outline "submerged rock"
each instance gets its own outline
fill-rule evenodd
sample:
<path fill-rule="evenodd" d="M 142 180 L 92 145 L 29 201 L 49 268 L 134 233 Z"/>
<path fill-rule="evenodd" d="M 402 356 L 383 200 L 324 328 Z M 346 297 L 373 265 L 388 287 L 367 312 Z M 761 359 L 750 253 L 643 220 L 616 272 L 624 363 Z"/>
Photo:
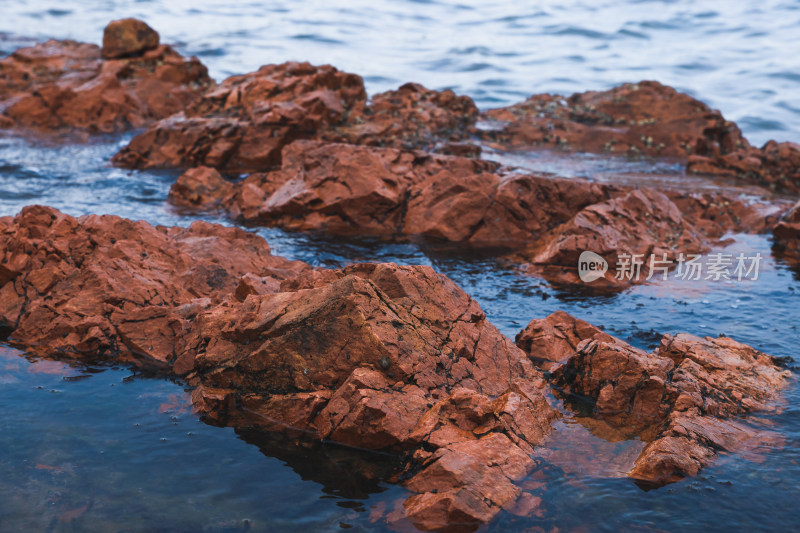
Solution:
<path fill-rule="evenodd" d="M 85 43 L 52 40 L 27 48 L 18 49 L 0 61 L 0 127 L 34 130 L 41 132 L 65 132 L 113 133 L 141 127 L 182 110 L 212 84 L 205 67 L 195 58 L 185 59 L 167 45 L 158 45 L 158 35 L 143 23 L 134 19 L 109 24 L 107 30 L 108 49 Z"/>
<path fill-rule="evenodd" d="M 771 141 L 759 149 L 750 145 L 736 125 L 697 99 L 654 81 L 643 81 L 635 84 L 627 83 L 606 91 L 590 91 L 566 97 L 548 94 L 535 95 L 521 103 L 484 112 L 480 117 L 495 127 L 475 131 L 479 136 L 497 146 L 507 150 L 529 149 L 535 147 L 549 147 L 561 150 L 632 156 L 645 156 L 672 159 L 685 163 L 689 172 L 731 176 L 775 190 L 793 193 L 800 191 L 800 149 L 795 143 L 778 143 Z"/>
<path fill-rule="evenodd" d="M 299 140 L 284 148 L 281 169 L 267 173 L 256 173 L 233 184 L 215 170 L 202 167 L 186 171 L 170 189 L 170 203 L 199 211 L 222 211 L 241 223 L 281 227 L 294 230 L 312 230 L 341 235 L 373 235 L 394 238 L 414 236 L 468 244 L 473 247 L 497 247 L 512 250 L 510 258 L 552 281 L 574 283 L 578 281 L 578 257 L 586 249 L 602 255 L 611 265 L 606 277 L 593 285 L 616 289 L 647 280 L 647 264 L 640 279 L 627 279 L 616 276 L 621 255 L 653 256 L 674 262 L 680 254 L 707 253 L 727 231 L 762 231 L 768 223 L 761 206 L 717 194 L 687 194 L 605 185 L 574 179 L 563 179 L 510 172 L 491 162 L 396 149 Z"/>
<path fill-rule="evenodd" d="M 552 373 L 552 383 L 568 398 L 572 396 L 592 402 L 594 417 L 648 443 L 628 474 L 632 478 L 650 485 L 662 485 L 693 475 L 713 461 L 720 451 L 735 452 L 774 439 L 774 435 L 755 430 L 739 419 L 744 415 L 773 408 L 781 390 L 789 383 L 790 372 L 781 368 L 776 359 L 726 337 L 701 338 L 686 334 L 664 336 L 659 347 L 652 354 L 636 348 L 564 313 L 556 313 L 542 320 L 534 320 L 516 340 L 534 359 L 554 360 L 552 354 L 565 344 L 575 346 Z M 554 341 L 552 336 L 536 333 L 549 330 L 560 332 Z"/>
<path fill-rule="evenodd" d="M 513 504 L 524 492 L 515 484 L 538 464 L 530 455 L 547 436 L 558 413 L 551 405 L 547 384 L 527 356 L 487 321 L 478 304 L 446 277 L 428 267 L 362 263 L 339 270 L 316 269 L 271 255 L 263 239 L 238 229 L 197 222 L 188 228 L 156 227 L 111 216 L 70 217 L 48 207 L 27 207 L 17 216 L 0 218 L 0 329 L 9 333 L 9 340 L 38 355 L 131 363 L 182 376 L 196 387 L 193 394 L 194 407 L 215 423 L 274 431 L 295 430 L 355 447 L 391 451 L 406 457 L 406 485 L 417 494 L 405 503 L 403 517 L 428 530 L 455 522 L 479 525 Z"/>

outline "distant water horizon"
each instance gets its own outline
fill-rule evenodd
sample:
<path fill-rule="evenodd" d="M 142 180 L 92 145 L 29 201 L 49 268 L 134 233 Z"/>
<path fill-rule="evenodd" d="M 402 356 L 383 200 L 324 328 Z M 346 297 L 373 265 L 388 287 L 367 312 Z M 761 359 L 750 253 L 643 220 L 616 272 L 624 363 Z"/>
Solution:
<path fill-rule="evenodd" d="M 734 2 L 645 0 L 538 2 L 532 7 L 523 2 L 460 0 L 408 0 L 380 3 L 363 0 L 246 2 L 167 0 L 102 0 L 97 2 L 4 0 L 0 32 L 0 52 L 9 53 L 17 46 L 51 38 L 68 38 L 100 44 L 103 28 L 109 20 L 131 16 L 143 18 L 160 33 L 163 42 L 174 44 L 181 53 L 198 56 L 216 79 L 252 71 L 262 65 L 294 60 L 331 65 L 363 76 L 370 95 L 413 81 L 434 89 L 449 89 L 471 96 L 482 109 L 513 104 L 533 94 L 547 92 L 562 94 L 607 89 L 622 83 L 653 79 L 693 95 L 737 123 L 752 144 L 759 146 L 770 139 L 800 143 L 800 3 L 789 1 Z"/>

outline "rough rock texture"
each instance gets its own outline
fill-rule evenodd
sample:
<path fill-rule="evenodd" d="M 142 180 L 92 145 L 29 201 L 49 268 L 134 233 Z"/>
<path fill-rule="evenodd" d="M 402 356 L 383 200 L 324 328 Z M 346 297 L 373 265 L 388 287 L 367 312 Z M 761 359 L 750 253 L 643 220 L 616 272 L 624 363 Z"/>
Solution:
<path fill-rule="evenodd" d="M 271 428 L 289 426 L 309 431 L 316 436 L 363 448 L 404 450 L 412 459 L 407 486 L 418 494 L 404 503 L 407 517 L 427 530 L 452 522 L 481 523 L 515 503 L 523 491 L 515 484 L 537 465 L 529 455 L 546 437 L 557 414 L 547 401 L 545 382 L 521 352 L 488 323 L 477 304 L 447 279 L 428 268 L 364 264 L 337 271 L 312 271 L 282 286 L 283 292 L 247 296 L 244 302 L 220 306 L 199 317 L 178 367 L 202 384 L 195 392 L 195 406 L 223 423 L 235 404 L 247 407 L 247 421 L 235 414 L 236 423 Z"/>
<path fill-rule="evenodd" d="M 691 154 L 708 155 L 726 154 L 746 145 L 737 126 L 725 120 L 718 111 L 711 110 L 707 105 L 683 93 L 654 81 L 643 81 L 636 84 L 625 84 L 606 91 L 592 91 L 574 94 L 567 98 L 556 95 L 534 95 L 524 102 L 507 107 L 486 111 L 484 119 L 504 122 L 502 129 L 484 132 L 484 137 L 510 148 L 522 148 L 547 145 L 562 149 L 590 152 L 667 157 L 685 160 Z"/>
<path fill-rule="evenodd" d="M 773 251 L 779 256 L 795 265 L 800 264 L 800 201 L 792 207 L 792 208 L 773 229 Z"/>
<path fill-rule="evenodd" d="M 107 59 L 115 59 L 140 55 L 144 52 L 159 47 L 159 34 L 143 21 L 131 18 L 111 21 L 104 30 L 102 49 L 102 58 Z"/>
<path fill-rule="evenodd" d="M 636 348 L 564 313 L 556 313 L 542 320 L 533 321 L 518 337 L 518 344 L 536 359 L 553 352 L 553 346 L 577 344 L 566 361 L 552 372 L 552 383 L 566 394 L 592 402 L 595 417 L 634 436 L 639 436 L 648 443 L 628 475 L 647 484 L 661 485 L 694 475 L 703 467 L 711 463 L 720 451 L 738 452 L 770 437 L 749 427 L 738 418 L 754 411 L 769 409 L 789 380 L 790 372 L 780 368 L 775 359 L 752 348 L 726 337 L 701 338 L 686 334 L 664 336 L 659 347 L 652 354 Z M 536 334 L 547 329 L 565 333 L 566 339 L 554 342 L 552 336 Z"/>
<path fill-rule="evenodd" d="M 271 255 L 264 239 L 235 228 L 227 228 L 198 221 L 187 228 L 156 227 L 111 216 L 86 216 L 75 219 L 51 208 L 33 206 L 24 208 L 18 216 L 0 218 L 0 324 L 13 330 L 12 338 L 36 353 L 122 361 L 151 366 L 171 366 L 177 356 L 174 340 L 191 325 L 191 318 L 207 307 L 216 304 L 236 289 L 242 276 L 247 273 L 283 280 L 311 267 L 299 262 L 292 262 Z"/>
<path fill-rule="evenodd" d="M 610 264 L 605 278 L 591 285 L 615 290 L 647 279 L 650 264 L 643 265 L 640 279 L 617 279 L 620 254 L 637 255 L 645 263 L 652 254 L 659 260 L 677 261 L 679 254 L 707 253 L 727 231 L 762 231 L 771 223 L 761 206 L 711 193 L 693 194 L 618 187 L 570 179 L 560 179 L 506 172 L 494 163 L 459 157 L 435 155 L 424 152 L 299 140 L 284 148 L 282 169 L 267 173 L 257 173 L 233 184 L 212 168 L 199 167 L 185 172 L 171 188 L 169 199 L 174 205 L 200 211 L 221 211 L 242 223 L 346 235 L 417 236 L 478 246 L 502 247 L 513 251 L 510 258 L 554 282 L 578 282 L 577 259 L 585 249 L 602 255 Z"/>
<path fill-rule="evenodd" d="M 608 342 L 614 338 L 606 334 L 588 322 L 575 318 L 562 311 L 557 311 L 543 319 L 534 319 L 520 332 L 515 336 L 515 342 L 522 350 L 526 352 L 536 365 L 548 371 L 555 369 L 573 356 L 577 347 L 583 340 L 596 338 Z"/>
<path fill-rule="evenodd" d="M 497 127 L 476 130 L 480 137 L 504 149 L 528 149 L 534 147 L 550 147 L 562 150 L 634 156 L 664 157 L 685 162 L 690 172 L 734 176 L 745 181 L 783 192 L 797 193 L 800 189 L 800 148 L 797 144 L 769 142 L 761 149 L 751 146 L 734 123 L 726 120 L 720 113 L 688 95 L 654 81 L 643 81 L 636 84 L 627 83 L 609 90 L 578 93 L 566 98 L 548 94 L 534 95 L 524 102 L 507 107 L 485 111 L 480 118 Z"/>
<path fill-rule="evenodd" d="M 498 164 L 461 157 L 435 155 L 417 151 L 304 141 L 298 141 L 285 148 L 282 169 L 264 174 L 254 174 L 234 185 L 210 169 L 192 169 L 181 176 L 170 191 L 170 201 L 176 205 L 205 210 L 220 209 L 239 221 L 251 224 L 274 225 L 297 230 L 322 230 L 334 234 L 419 235 L 451 241 L 500 246 L 519 245 L 567 220 L 585 206 L 606 199 L 618 189 L 576 180 L 560 180 L 516 174 L 497 174 Z"/>
<path fill-rule="evenodd" d="M 436 150 L 455 155 L 475 155 L 481 151 L 476 145 L 458 143 L 465 139 L 478 117 L 478 109 L 468 96 L 458 96 L 450 90 L 433 91 L 415 83 L 408 83 L 393 91 L 376 94 L 361 115 L 353 117 L 339 132 L 344 140 L 350 143 L 410 149 Z"/>
<path fill-rule="evenodd" d="M 27 48 L 19 49 L 0 61 L 0 127 L 32 129 L 39 131 L 82 131 L 92 133 L 112 133 L 140 127 L 180 111 L 198 98 L 200 93 L 213 84 L 204 66 L 195 58 L 187 60 L 165 45 L 157 46 L 157 33 L 154 47 L 152 37 L 143 36 L 141 52 L 121 59 L 102 59 L 100 48 L 92 44 L 52 40 Z"/>
<path fill-rule="evenodd" d="M 196 408 L 217 423 L 282 431 L 289 428 L 352 446 L 393 451 L 406 457 L 406 483 L 416 494 L 404 504 L 404 516 L 426 530 L 455 522 L 479 525 L 515 503 L 525 492 L 516 484 L 538 464 L 530 455 L 547 437 L 558 412 L 551 405 L 547 384 L 527 356 L 487 321 L 478 304 L 447 278 L 426 267 L 360 263 L 341 270 L 326 270 L 272 256 L 264 240 L 242 230 L 198 222 L 187 228 L 156 227 L 111 216 L 70 217 L 48 207 L 27 207 L 17 216 L 0 218 L 0 329 L 11 341 L 39 355 L 127 362 L 183 376 L 196 387 L 192 397 Z"/>
<path fill-rule="evenodd" d="M 229 78 L 184 113 L 159 122 L 137 137 L 113 158 L 116 165 L 132 168 L 182 168 L 202 165 L 233 172 L 269 170 L 281 164 L 281 148 L 297 139 L 321 139 L 371 145 L 431 149 L 447 152 L 479 153 L 478 149 L 459 144 L 476 120 L 478 111 L 471 99 L 446 91 L 431 91 L 417 84 L 406 84 L 397 90 L 376 95 L 368 106 L 362 79 L 357 75 L 341 72 L 332 67 L 290 62 L 279 65 L 266 65 L 254 73 Z"/>
<path fill-rule="evenodd" d="M 778 143 L 774 141 L 769 141 L 760 149 L 750 146 L 746 146 L 731 153 L 712 156 L 694 156 L 689 158 L 688 170 L 695 173 L 731 176 L 781 192 L 797 195 L 800 191 L 800 145 L 789 142 Z"/>
<path fill-rule="evenodd" d="M 116 165 L 132 168 L 175 168 L 203 165 L 231 171 L 264 170 L 280 164 L 281 148 L 295 139 L 312 137 L 345 120 L 351 113 L 359 111 L 365 105 L 366 95 L 361 77 L 340 71 L 329 65 L 318 67 L 305 63 L 290 62 L 278 65 L 267 65 L 252 73 L 228 78 L 184 112 L 160 121 L 135 138 L 112 159 Z"/>

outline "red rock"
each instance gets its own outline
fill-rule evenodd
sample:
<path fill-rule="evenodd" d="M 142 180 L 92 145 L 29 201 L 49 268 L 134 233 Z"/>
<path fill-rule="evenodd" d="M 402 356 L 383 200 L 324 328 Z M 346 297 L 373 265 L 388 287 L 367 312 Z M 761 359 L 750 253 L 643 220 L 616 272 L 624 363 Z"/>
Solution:
<path fill-rule="evenodd" d="M 535 465 L 529 454 L 545 439 L 557 414 L 547 399 L 545 382 L 521 352 L 487 323 L 478 305 L 447 279 L 428 268 L 364 264 L 321 275 L 310 271 L 281 286 L 283 293 L 248 295 L 242 303 L 224 303 L 198 317 L 186 345 L 203 347 L 195 354 L 187 353 L 194 366 L 184 367 L 202 387 L 196 390 L 195 405 L 218 421 L 269 428 L 282 423 L 328 439 L 361 448 L 406 450 L 422 468 L 407 484 L 418 494 L 405 503 L 405 516 L 424 529 L 436 528 L 441 521 L 486 521 L 507 505 L 512 505 L 520 492 L 514 483 Z M 237 404 L 247 405 L 247 416 L 230 408 Z"/>
<path fill-rule="evenodd" d="M 496 127 L 477 130 L 477 134 L 494 145 L 510 150 L 550 147 L 561 150 L 634 156 L 644 155 L 678 160 L 685 163 L 691 173 L 728 175 L 775 190 L 792 193 L 800 192 L 800 147 L 793 143 L 778 143 L 771 141 L 760 149 L 750 146 L 735 123 L 725 120 L 720 113 L 688 95 L 654 81 L 643 81 L 637 84 L 624 84 L 606 91 L 578 93 L 566 98 L 548 94 L 534 95 L 524 102 L 504 108 L 488 110 L 480 117 Z"/>
<path fill-rule="evenodd" d="M 615 188 L 574 180 L 555 180 L 543 177 L 497 174 L 497 164 L 464 158 L 382 148 L 304 141 L 298 141 L 284 148 L 282 170 L 263 174 L 255 174 L 229 188 L 219 176 L 202 171 L 203 181 L 198 181 L 198 171 L 190 171 L 181 176 L 171 190 L 170 201 L 179 206 L 217 207 L 236 219 L 249 224 L 274 225 L 296 230 L 321 230 L 334 234 L 417 235 L 459 242 L 467 241 L 474 245 L 512 246 L 530 242 L 531 238 L 566 221 L 582 208 L 616 193 Z"/>
<path fill-rule="evenodd" d="M 207 93 L 201 102 L 187 109 L 185 115 L 177 115 L 152 126 L 116 155 L 113 160 L 117 165 L 132 168 L 181 168 L 203 165 L 234 172 L 270 170 L 280 165 L 282 148 L 296 139 L 320 139 L 370 145 L 449 150 L 460 150 L 454 145 L 465 138 L 477 115 L 477 109 L 469 97 L 457 96 L 451 91 L 431 91 L 417 84 L 406 84 L 396 91 L 376 95 L 368 106 L 362 79 L 357 75 L 341 72 L 330 66 L 315 67 L 305 62 L 263 66 L 254 73 L 228 78 L 217 88 Z"/>
<path fill-rule="evenodd" d="M 191 397 L 194 408 L 214 424 L 302 433 L 352 446 L 403 453 L 413 496 L 404 508 L 407 518 L 425 529 L 464 519 L 476 524 L 490 519 L 504 507 L 512 508 L 521 492 L 516 483 L 536 464 L 530 455 L 547 437 L 558 414 L 549 397 L 546 382 L 524 353 L 487 322 L 478 304 L 448 279 L 428 267 L 362 263 L 339 270 L 318 270 L 271 255 L 264 240 L 238 229 L 197 222 L 188 228 L 155 227 L 110 216 L 70 217 L 46 207 L 28 207 L 16 217 L 0 218 L 0 244 L 4 283 L 0 290 L 0 322 L 12 341 L 39 355 L 132 363 L 179 375 L 196 387 Z"/>
<path fill-rule="evenodd" d="M 710 174 L 734 176 L 744 181 L 757 184 L 769 189 L 785 193 L 797 194 L 800 190 L 800 145 L 788 142 L 780 143 L 769 141 L 760 149 L 747 145 L 730 153 L 719 155 L 696 156 L 689 159 L 688 168 L 690 172 L 701 174 Z"/>
<path fill-rule="evenodd" d="M 183 173 L 170 190 L 168 201 L 174 205 L 199 210 L 213 210 L 219 207 L 222 199 L 233 193 L 234 187 L 232 183 L 224 179 L 217 170 L 209 167 L 195 167 Z"/>
<path fill-rule="evenodd" d="M 139 55 L 143 52 L 157 48 L 159 44 L 159 34 L 143 21 L 131 18 L 111 21 L 105 28 L 103 38 L 102 56 L 106 59 L 114 59 Z"/>
<path fill-rule="evenodd" d="M 396 90 L 374 95 L 361 115 L 356 117 L 341 128 L 340 133 L 347 142 L 354 144 L 362 144 L 400 148 L 433 150 L 439 148 L 449 152 L 466 152 L 471 155 L 480 154 L 480 147 L 458 143 L 466 138 L 478 115 L 478 109 L 469 97 L 456 95 L 450 90 L 432 91 L 416 83 L 407 83 Z"/>
<path fill-rule="evenodd" d="M 637 84 L 624 84 L 609 91 L 577 93 L 567 98 L 546 94 L 533 96 L 524 102 L 505 108 L 490 110 L 483 114 L 484 119 L 503 122 L 502 130 L 483 133 L 486 138 L 512 149 L 546 145 L 565 150 L 628 155 L 642 155 L 676 158 L 684 161 L 691 154 L 708 155 L 726 154 L 747 145 L 736 125 L 725 120 L 718 111 L 714 111 L 700 101 L 654 81 L 643 81 Z"/>
<path fill-rule="evenodd" d="M 204 165 L 230 171 L 265 170 L 280 164 L 281 148 L 295 139 L 312 137 L 342 122 L 352 113 L 358 112 L 365 105 L 366 95 L 360 76 L 339 71 L 330 65 L 318 67 L 306 63 L 289 62 L 285 64 L 264 66 L 254 73 L 230 77 L 180 114 L 157 123 L 135 138 L 112 159 L 117 165 L 133 168 L 168 168 Z"/>
<path fill-rule="evenodd" d="M 187 60 L 165 45 L 146 50 L 138 57 L 102 60 L 99 47 L 83 43 L 51 40 L 28 48 L 19 49 L 0 61 L 0 107 L 2 111 L 4 127 L 31 129 L 45 132 L 58 131 L 82 131 L 92 133 L 112 133 L 145 126 L 149 123 L 177 112 L 199 97 L 200 93 L 213 83 L 203 65 L 195 58 Z"/>
<path fill-rule="evenodd" d="M 596 339 L 605 342 L 612 342 L 613 338 L 587 322 L 573 317 L 562 311 L 557 311 L 543 319 L 535 319 L 530 322 L 527 327 L 516 335 L 515 342 L 522 350 L 526 352 L 536 365 L 548 371 L 556 368 L 574 355 L 579 344 L 586 339 Z"/>
<path fill-rule="evenodd" d="M 781 391 L 788 384 L 790 371 L 781 369 L 774 358 L 726 337 L 700 338 L 685 334 L 664 336 L 659 347 L 650 354 L 604 334 L 567 315 L 551 316 L 546 320 L 582 339 L 565 363 L 552 372 L 552 382 L 564 393 L 593 401 L 593 416 L 633 436 L 638 436 L 648 443 L 627 475 L 650 485 L 662 485 L 692 475 L 715 460 L 719 451 L 740 452 L 765 441 L 774 440 L 774 436 L 751 428 L 740 418 L 750 413 L 773 409 Z M 526 350 L 531 355 L 553 349 L 554 341 L 546 335 L 527 335 Z M 525 332 L 543 329 L 540 321 L 535 321 Z"/>
<path fill-rule="evenodd" d="M 797 202 L 786 214 L 781 221 L 776 224 L 772 231 L 773 235 L 773 251 L 780 257 L 788 261 L 794 265 L 800 264 L 800 202 Z"/>
<path fill-rule="evenodd" d="M 249 273 L 281 279 L 310 267 L 270 255 L 268 246 L 261 238 L 238 229 L 197 222 L 186 228 L 156 227 L 111 216 L 87 216 L 75 219 L 50 208 L 35 206 L 25 208 L 17 217 L 5 219 L 0 229 L 0 260 L 6 272 L 0 292 L 0 321 L 13 329 L 12 338 L 36 353 L 117 360 L 146 365 L 172 365 L 176 356 L 175 342 L 202 309 L 227 297 L 237 286 L 242 275 Z"/>

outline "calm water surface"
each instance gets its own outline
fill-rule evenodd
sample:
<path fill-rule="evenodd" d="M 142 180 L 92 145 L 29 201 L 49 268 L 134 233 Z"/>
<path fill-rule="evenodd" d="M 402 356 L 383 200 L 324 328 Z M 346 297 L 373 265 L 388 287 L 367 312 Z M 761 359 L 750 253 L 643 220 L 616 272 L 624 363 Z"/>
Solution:
<path fill-rule="evenodd" d="M 370 92 L 392 88 L 409 79 L 470 94 L 484 107 L 507 104 L 534 92 L 605 88 L 623 81 L 654 78 L 694 93 L 740 123 L 750 140 L 800 140 L 798 89 L 798 2 L 785 2 L 541 2 L 534 8 L 511 2 L 399 2 L 383 5 L 365 2 L 284 2 L 231 4 L 220 2 L 28 2 L 3 0 L 0 21 L 3 51 L 49 35 L 97 41 L 106 20 L 129 14 L 143 17 L 184 52 L 198 54 L 218 78 L 289 58 L 329 63 L 365 75 Z M 98 368 L 27 359 L 15 350 L 0 345 L 0 531 L 235 531 L 384 530 L 379 514 L 405 498 L 405 490 L 383 481 L 395 458 L 208 426 L 192 414 L 183 384 L 114 367 Z M 261 229 L 276 254 L 331 268 L 366 259 L 433 265 L 478 299 L 492 322 L 511 338 L 531 320 L 560 309 L 589 321 L 638 346 L 651 349 L 663 333 L 726 334 L 772 354 L 800 359 L 800 274 L 771 258 L 768 237 L 735 235 L 738 249 L 766 256 L 758 282 L 700 284 L 675 281 L 640 287 L 613 297 L 593 297 L 556 290 L 540 279 L 522 276 L 493 259 L 428 245 L 335 240 L 319 235 Z M 748 457 L 726 456 L 696 478 L 646 493 L 627 480 L 599 475 L 591 463 L 567 466 L 555 459 L 545 470 L 542 517 L 502 516 L 490 526 L 492 531 L 516 531 L 558 525 L 560 531 L 783 531 L 800 530 L 800 393 L 796 384 L 789 390 L 784 413 L 757 423 L 783 434 L 785 446 Z M 31 203 L 51 205 L 71 214 L 108 213 L 170 225 L 187 225 L 193 221 L 164 205 L 174 173 L 131 172 L 108 167 L 107 161 L 127 137 L 59 147 L 36 146 L 14 138 L 0 138 L 0 216 L 12 215 Z M 510 162 L 521 166 L 604 181 L 663 178 L 686 185 L 679 169 L 588 157 L 565 160 L 522 154 Z"/>

